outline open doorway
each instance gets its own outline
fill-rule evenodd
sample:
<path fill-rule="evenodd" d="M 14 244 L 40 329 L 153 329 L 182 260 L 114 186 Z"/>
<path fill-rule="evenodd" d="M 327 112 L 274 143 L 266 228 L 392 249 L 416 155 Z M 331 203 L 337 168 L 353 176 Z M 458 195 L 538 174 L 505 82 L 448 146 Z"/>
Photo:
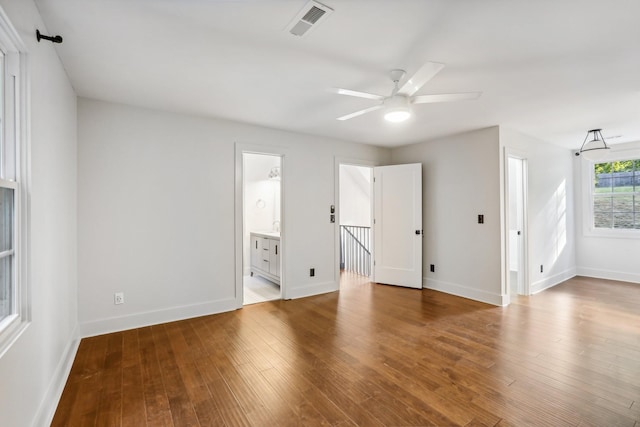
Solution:
<path fill-rule="evenodd" d="M 340 267 L 341 283 L 350 282 L 369 281 L 373 273 L 373 237 L 372 233 L 373 189 L 373 167 L 347 164 L 339 164 L 339 205 Z"/>
<path fill-rule="evenodd" d="M 278 155 L 251 153 L 243 152 L 242 156 L 243 232 L 242 279 L 243 305 L 252 304 L 282 298 L 281 283 L 282 262 L 281 229 L 281 211 L 282 157 Z"/>
<path fill-rule="evenodd" d="M 508 152 L 506 157 L 507 165 L 507 223 L 507 292 L 510 296 L 523 295 L 528 295 L 527 262 L 526 208 L 527 196 L 527 162 L 524 157 Z"/>

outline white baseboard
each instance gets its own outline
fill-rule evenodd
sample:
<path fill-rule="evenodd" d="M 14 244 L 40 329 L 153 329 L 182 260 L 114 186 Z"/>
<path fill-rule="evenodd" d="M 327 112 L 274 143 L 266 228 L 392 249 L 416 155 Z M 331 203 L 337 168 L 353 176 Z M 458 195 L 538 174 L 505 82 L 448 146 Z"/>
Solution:
<path fill-rule="evenodd" d="M 640 274 L 615 271 L 611 270 L 596 269 L 584 267 L 577 267 L 577 275 L 596 278 L 629 282 L 636 283 L 640 283 Z"/>
<path fill-rule="evenodd" d="M 137 328 L 174 321 L 203 316 L 213 314 L 235 310 L 237 306 L 235 298 L 226 299 L 163 309 L 92 321 L 86 322 L 80 324 L 81 337 L 87 337 Z"/>
<path fill-rule="evenodd" d="M 55 370 L 52 378 L 32 422 L 32 427 L 50 426 L 52 421 L 67 380 L 80 343 L 79 332 L 79 328 L 77 325 L 72 332 L 66 348 Z"/>
<path fill-rule="evenodd" d="M 339 287 L 336 282 L 332 281 L 324 282 L 291 289 L 287 292 L 285 299 L 294 299 L 317 295 L 337 291 Z"/>
<path fill-rule="evenodd" d="M 500 306 L 508 304 L 508 296 L 489 292 L 472 288 L 457 284 L 443 281 L 426 278 L 423 278 L 423 288 L 439 291 L 458 296 L 494 305 Z"/>
<path fill-rule="evenodd" d="M 564 271 L 530 284 L 530 295 L 536 294 L 559 284 L 575 276 L 576 276 L 576 268 L 571 268 Z"/>

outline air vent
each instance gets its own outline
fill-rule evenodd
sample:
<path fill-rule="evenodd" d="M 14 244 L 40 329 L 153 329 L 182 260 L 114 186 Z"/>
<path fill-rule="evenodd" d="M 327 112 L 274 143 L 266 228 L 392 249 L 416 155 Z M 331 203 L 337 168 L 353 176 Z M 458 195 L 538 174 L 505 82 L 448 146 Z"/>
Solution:
<path fill-rule="evenodd" d="M 303 16 L 302 20 L 308 22 L 312 24 L 315 24 L 326 12 L 323 10 L 315 6 L 314 6 Z"/>
<path fill-rule="evenodd" d="M 319 22 L 321 22 L 327 18 L 333 10 L 330 8 L 313 0 L 308 2 L 305 6 L 296 16 L 287 27 L 287 30 L 292 34 L 296 36 L 303 37 L 309 33 L 311 29 L 315 28 Z"/>

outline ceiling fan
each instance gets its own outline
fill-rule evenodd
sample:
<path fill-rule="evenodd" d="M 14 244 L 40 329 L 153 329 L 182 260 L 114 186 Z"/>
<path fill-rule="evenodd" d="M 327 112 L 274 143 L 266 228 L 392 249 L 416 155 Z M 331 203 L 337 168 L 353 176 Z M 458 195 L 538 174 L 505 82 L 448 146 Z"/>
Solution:
<path fill-rule="evenodd" d="M 335 88 L 331 90 L 337 94 L 382 101 L 377 105 L 336 118 L 343 121 L 381 109 L 385 109 L 385 119 L 392 122 L 400 122 L 408 119 L 411 115 L 411 104 L 446 102 L 477 99 L 482 92 L 473 92 L 446 94 L 414 95 L 420 88 L 444 68 L 445 64 L 433 62 L 426 62 L 418 71 L 401 86 L 398 85 L 407 73 L 403 70 L 397 69 L 390 71 L 390 76 L 394 84 L 394 88 L 390 95 L 386 96 L 340 88 Z"/>

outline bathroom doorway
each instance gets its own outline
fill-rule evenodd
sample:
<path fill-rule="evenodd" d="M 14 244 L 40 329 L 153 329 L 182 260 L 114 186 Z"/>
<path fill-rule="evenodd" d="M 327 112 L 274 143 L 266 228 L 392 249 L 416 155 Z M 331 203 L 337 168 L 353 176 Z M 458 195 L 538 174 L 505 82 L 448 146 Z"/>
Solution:
<path fill-rule="evenodd" d="M 282 271 L 281 220 L 282 196 L 282 157 L 278 155 L 242 152 L 243 238 L 242 304 L 246 305 L 273 300 L 282 299 L 281 283 Z"/>

